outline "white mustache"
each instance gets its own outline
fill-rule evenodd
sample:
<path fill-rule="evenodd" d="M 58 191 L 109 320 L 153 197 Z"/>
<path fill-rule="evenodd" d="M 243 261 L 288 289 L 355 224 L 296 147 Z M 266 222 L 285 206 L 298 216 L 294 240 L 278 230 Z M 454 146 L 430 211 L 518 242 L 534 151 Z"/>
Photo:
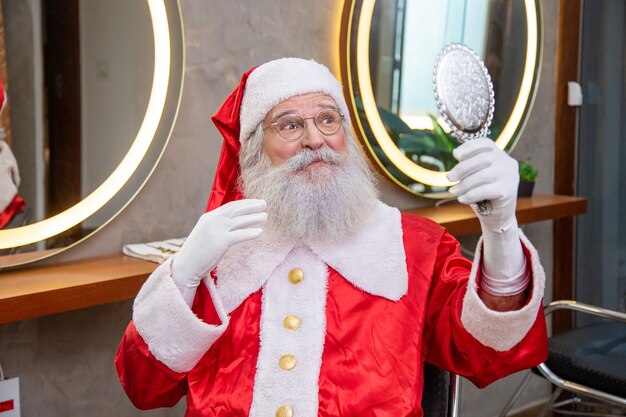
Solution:
<path fill-rule="evenodd" d="M 294 172 L 302 169 L 314 162 L 319 161 L 335 165 L 339 164 L 344 158 L 342 155 L 326 147 L 322 147 L 315 150 L 305 149 L 296 155 L 290 158 L 285 164 L 285 168 L 289 171 Z"/>
<path fill-rule="evenodd" d="M 267 202 L 268 219 L 264 227 L 267 233 L 274 233 L 304 242 L 332 240 L 355 234 L 368 218 L 377 200 L 374 178 L 353 136 L 347 136 L 347 149 L 345 153 L 338 153 L 326 145 L 314 151 L 308 148 L 299 149 L 300 153 L 290 158 L 281 165 L 273 165 L 266 153 L 260 153 L 258 160 L 246 152 L 259 152 L 258 149 L 242 147 L 241 161 L 248 161 L 242 165 L 241 187 L 246 198 L 264 198 Z M 304 175 L 300 175 L 308 164 L 317 160 L 335 164 Z"/>

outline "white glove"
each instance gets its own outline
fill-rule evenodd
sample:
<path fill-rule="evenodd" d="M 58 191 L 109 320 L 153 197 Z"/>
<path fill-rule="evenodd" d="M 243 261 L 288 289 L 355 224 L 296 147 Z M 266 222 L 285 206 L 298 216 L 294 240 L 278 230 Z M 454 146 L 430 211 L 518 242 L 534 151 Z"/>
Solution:
<path fill-rule="evenodd" d="M 203 278 L 215 267 L 229 248 L 237 243 L 257 238 L 262 234 L 262 229 L 257 227 L 267 220 L 266 205 L 265 200 L 245 199 L 228 203 L 216 209 L 202 215 L 179 251 L 174 257 L 172 263 L 172 276 L 187 305 L 191 306 L 198 286 Z"/>
<path fill-rule="evenodd" d="M 491 140 L 487 138 L 481 138 L 467 141 L 453 151 L 453 155 L 459 162 L 448 174 L 448 180 L 460 182 L 449 189 L 451 193 L 458 196 L 458 201 L 465 204 L 472 204 L 484 200 L 490 200 L 494 210 L 487 216 L 478 216 L 484 231 L 489 231 L 495 233 L 511 228 L 512 222 L 516 222 L 515 213 L 518 186 L 519 182 L 518 163 L 501 149 Z"/>
<path fill-rule="evenodd" d="M 526 263 L 518 233 L 518 226 L 515 213 L 519 180 L 518 163 L 487 137 L 464 142 L 452 154 L 459 162 L 448 174 L 448 180 L 460 182 L 449 189 L 451 193 L 457 195 L 459 202 L 471 205 L 475 211 L 474 203 L 484 200 L 489 200 L 493 208 L 490 214 L 484 216 L 478 215 L 482 230 L 484 246 L 483 275 L 481 285 L 484 290 L 494 295 L 512 295 L 522 292 L 528 284 L 529 276 L 526 272 Z"/>

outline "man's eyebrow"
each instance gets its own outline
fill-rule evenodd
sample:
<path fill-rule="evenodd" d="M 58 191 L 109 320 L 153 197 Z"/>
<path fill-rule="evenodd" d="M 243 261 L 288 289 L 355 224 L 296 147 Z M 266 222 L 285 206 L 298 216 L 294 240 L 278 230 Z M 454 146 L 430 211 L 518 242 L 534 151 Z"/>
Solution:
<path fill-rule="evenodd" d="M 290 114 L 294 114 L 298 112 L 294 109 L 282 109 L 284 110 L 280 110 L 275 113 L 271 115 L 271 121 L 275 121 L 279 118 L 285 115 Z"/>
<path fill-rule="evenodd" d="M 278 110 L 276 113 L 272 114 L 270 119 L 272 122 L 285 115 L 290 114 L 298 114 L 297 110 L 293 108 L 285 108 L 287 109 Z M 321 102 L 316 105 L 316 107 L 324 109 L 329 108 L 336 110 L 338 110 L 337 106 L 333 103 L 331 102 Z"/>
<path fill-rule="evenodd" d="M 336 110 L 338 110 L 338 108 L 336 104 L 332 102 L 323 102 L 318 104 L 318 107 L 326 108 L 330 108 Z"/>

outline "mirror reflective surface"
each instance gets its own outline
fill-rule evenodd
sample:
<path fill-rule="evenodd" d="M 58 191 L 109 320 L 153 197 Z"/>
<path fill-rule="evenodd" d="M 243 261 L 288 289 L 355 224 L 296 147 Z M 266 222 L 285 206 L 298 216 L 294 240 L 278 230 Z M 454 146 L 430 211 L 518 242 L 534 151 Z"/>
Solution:
<path fill-rule="evenodd" d="M 183 40 L 178 1 L 74 0 L 34 1 L 6 0 L 2 4 L 4 27 L 4 81 L 9 99 L 3 113 L 5 140 L 14 156 L 19 175 L 17 194 L 24 202 L 25 209 L 15 213 L 0 232 L 0 269 L 49 256 L 77 243 L 106 224 L 130 201 L 143 185 L 159 160 L 174 122 L 182 88 L 183 60 Z"/>
<path fill-rule="evenodd" d="M 447 191 L 449 184 L 444 174 L 456 164 L 451 151 L 459 144 L 449 135 L 450 131 L 437 109 L 433 91 L 433 69 L 437 55 L 444 46 L 451 43 L 462 43 L 475 50 L 485 63 L 492 78 L 495 94 L 495 110 L 489 136 L 502 148 L 510 151 L 518 139 L 527 117 L 535 92 L 541 52 L 541 6 L 539 0 L 445 0 L 434 2 L 426 0 L 349 0 L 344 10 L 346 24 L 342 34 L 342 74 L 346 96 L 350 98 L 355 128 L 381 171 L 401 187 L 415 194 L 433 198 L 451 197 Z"/>

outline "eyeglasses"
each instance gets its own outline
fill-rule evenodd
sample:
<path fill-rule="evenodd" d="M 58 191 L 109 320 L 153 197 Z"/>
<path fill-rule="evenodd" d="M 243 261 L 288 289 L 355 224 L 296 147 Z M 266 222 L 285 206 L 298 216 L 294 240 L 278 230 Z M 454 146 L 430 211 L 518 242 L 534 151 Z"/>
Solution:
<path fill-rule="evenodd" d="M 331 135 L 337 132 L 340 128 L 344 117 L 340 112 L 335 109 L 321 109 L 315 116 L 304 118 L 297 114 L 288 114 L 280 117 L 267 128 L 273 128 L 278 134 L 282 138 L 287 141 L 295 141 L 301 137 L 306 128 L 306 120 L 313 119 L 316 127 L 323 135 Z"/>

